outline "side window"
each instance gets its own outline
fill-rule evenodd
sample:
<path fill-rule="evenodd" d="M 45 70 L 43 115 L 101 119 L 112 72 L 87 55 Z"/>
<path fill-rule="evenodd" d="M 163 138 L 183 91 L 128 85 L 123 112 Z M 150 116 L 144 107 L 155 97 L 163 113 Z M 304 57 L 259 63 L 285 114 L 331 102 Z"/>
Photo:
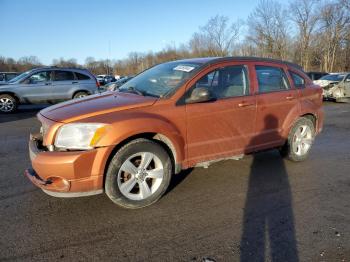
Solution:
<path fill-rule="evenodd" d="M 73 72 L 67 71 L 55 71 L 54 81 L 67 81 L 74 80 L 74 76 Z"/>
<path fill-rule="evenodd" d="M 305 86 L 305 79 L 299 75 L 291 71 L 289 71 L 289 72 L 291 76 L 295 87 L 298 88 L 304 88 Z"/>
<path fill-rule="evenodd" d="M 209 89 L 217 99 L 249 95 L 249 86 L 247 70 L 245 66 L 229 66 L 222 68 L 218 69 L 209 73 L 196 82 L 195 88 L 200 87 L 205 87 Z"/>
<path fill-rule="evenodd" d="M 0 81 L 5 81 L 5 79 L 4 74 L 0 74 Z"/>
<path fill-rule="evenodd" d="M 256 70 L 259 87 L 259 93 L 265 93 L 277 91 L 287 90 L 290 88 L 289 85 L 287 78 L 284 72 L 281 68 L 268 66 L 255 66 Z"/>
<path fill-rule="evenodd" d="M 79 80 L 89 80 L 90 78 L 90 77 L 84 74 L 79 73 L 75 72 L 76 78 Z"/>
<path fill-rule="evenodd" d="M 50 81 L 50 71 L 43 71 L 34 74 L 30 76 L 28 80 L 25 81 L 29 83 L 32 84 L 34 84 L 42 82 Z"/>

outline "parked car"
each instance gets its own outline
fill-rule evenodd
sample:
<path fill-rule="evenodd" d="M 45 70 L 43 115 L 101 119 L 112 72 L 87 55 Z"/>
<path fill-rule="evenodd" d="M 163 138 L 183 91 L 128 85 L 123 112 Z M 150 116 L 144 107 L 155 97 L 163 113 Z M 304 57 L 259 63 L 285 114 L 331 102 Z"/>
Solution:
<path fill-rule="evenodd" d="M 133 76 L 127 76 L 125 77 L 124 77 L 114 82 L 109 83 L 106 85 L 105 86 L 105 91 L 115 91 L 121 86 L 133 78 Z"/>
<path fill-rule="evenodd" d="M 19 104 L 36 104 L 55 103 L 75 98 L 80 98 L 97 92 L 98 84 L 96 79 L 88 70 L 71 68 L 45 67 L 46 68 L 41 68 L 30 70 L 19 75 L 11 80 L 5 85 L 0 85 L 0 112 L 5 113 L 10 113 L 15 112 Z"/>
<path fill-rule="evenodd" d="M 306 74 L 308 75 L 311 80 L 317 80 L 326 75 L 328 75 L 328 73 L 324 72 L 307 72 Z"/>
<path fill-rule="evenodd" d="M 313 81 L 316 84 L 322 87 L 322 88 L 326 87 L 330 87 L 338 83 L 345 77 L 346 73 L 329 73 L 329 74 L 324 76 L 317 80 Z"/>
<path fill-rule="evenodd" d="M 58 197 L 93 195 L 104 191 L 113 202 L 125 208 L 139 208 L 147 206 L 155 202 L 166 192 L 172 176 L 185 169 L 197 166 L 207 166 L 213 162 L 225 159 L 237 159 L 247 154 L 262 150 L 278 148 L 282 155 L 293 161 L 301 161 L 307 158 L 315 137 L 323 128 L 322 89 L 313 83 L 300 67 L 290 63 L 272 59 L 248 57 L 233 57 L 231 58 L 204 58 L 181 60 L 161 64 L 151 68 L 136 76 L 121 87 L 118 92 L 108 92 L 82 99 L 55 105 L 40 111 L 38 118 L 42 125 L 41 132 L 31 136 L 29 149 L 32 165 L 25 173 L 32 182 L 50 195 Z"/>
<path fill-rule="evenodd" d="M 115 82 L 116 80 L 114 76 L 108 75 L 98 75 L 96 78 L 101 86 L 105 85 L 111 82 Z"/>
<path fill-rule="evenodd" d="M 350 73 L 345 73 L 343 79 L 338 83 L 324 87 L 323 88 L 323 97 L 328 100 L 333 100 L 337 102 L 349 102 L 350 100 Z"/>
<path fill-rule="evenodd" d="M 0 72 L 0 85 L 4 84 L 20 74 L 21 73 L 13 72 Z"/>

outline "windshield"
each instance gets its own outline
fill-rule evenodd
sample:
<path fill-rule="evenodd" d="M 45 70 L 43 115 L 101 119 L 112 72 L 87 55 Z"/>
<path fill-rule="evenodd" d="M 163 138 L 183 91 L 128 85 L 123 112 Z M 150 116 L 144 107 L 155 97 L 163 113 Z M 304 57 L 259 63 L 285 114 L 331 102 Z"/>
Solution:
<path fill-rule="evenodd" d="M 23 79 L 29 75 L 32 71 L 33 70 L 28 70 L 30 71 L 27 71 L 15 77 L 8 81 L 8 83 L 12 83 L 17 82 Z"/>
<path fill-rule="evenodd" d="M 336 81 L 340 81 L 344 78 L 345 74 L 329 74 L 331 75 L 322 76 L 324 77 L 320 78 L 320 80 Z"/>
<path fill-rule="evenodd" d="M 170 62 L 158 65 L 151 68 L 145 71 L 128 81 L 119 88 L 119 91 L 122 92 L 135 91 L 135 93 L 151 96 L 158 97 L 162 97 L 168 93 L 174 90 L 181 85 L 183 81 L 189 77 L 195 68 L 199 67 L 202 64 L 194 63 L 177 61 L 175 62 Z"/>

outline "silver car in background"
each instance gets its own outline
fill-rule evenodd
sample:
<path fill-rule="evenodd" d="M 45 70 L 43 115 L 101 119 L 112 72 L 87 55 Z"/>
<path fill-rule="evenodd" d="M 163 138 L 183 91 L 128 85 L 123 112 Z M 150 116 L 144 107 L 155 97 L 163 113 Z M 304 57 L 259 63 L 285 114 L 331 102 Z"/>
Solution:
<path fill-rule="evenodd" d="M 0 112 L 5 113 L 10 113 L 16 111 L 18 104 L 52 104 L 97 93 L 99 85 L 95 77 L 86 69 L 50 67 L 46 67 L 44 68 L 39 68 L 27 71 L 9 81 L 4 85 L 0 85 Z"/>

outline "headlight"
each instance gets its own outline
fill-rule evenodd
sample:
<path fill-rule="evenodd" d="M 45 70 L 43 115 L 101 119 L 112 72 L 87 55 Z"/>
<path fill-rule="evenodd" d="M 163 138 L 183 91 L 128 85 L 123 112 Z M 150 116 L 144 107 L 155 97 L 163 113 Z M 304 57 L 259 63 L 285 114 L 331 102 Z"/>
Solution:
<path fill-rule="evenodd" d="M 58 131 L 55 141 L 55 146 L 59 148 L 82 150 L 92 149 L 103 136 L 106 132 L 106 125 L 98 123 L 76 123 L 74 124 L 67 124 L 62 126 Z"/>

